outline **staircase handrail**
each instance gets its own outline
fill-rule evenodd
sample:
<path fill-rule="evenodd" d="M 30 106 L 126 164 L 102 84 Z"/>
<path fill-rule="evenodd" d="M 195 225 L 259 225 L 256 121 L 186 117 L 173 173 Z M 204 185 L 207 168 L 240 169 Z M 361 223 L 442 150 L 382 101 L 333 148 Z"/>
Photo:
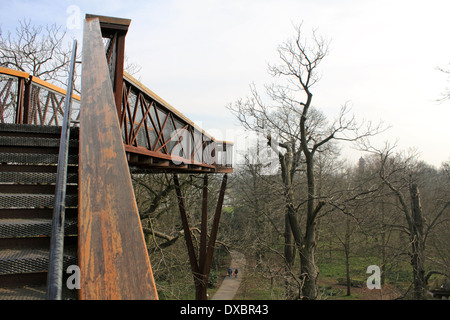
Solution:
<path fill-rule="evenodd" d="M 64 115 L 61 134 L 57 170 L 57 179 L 55 187 L 55 198 L 52 221 L 52 228 L 50 250 L 49 266 L 47 278 L 47 287 L 46 298 L 49 300 L 60 300 L 62 291 L 63 269 L 64 245 L 65 200 L 67 179 L 70 130 L 70 124 L 73 88 L 77 46 L 77 41 L 73 40 L 73 45 L 69 73 L 65 102 L 64 109 Z"/>

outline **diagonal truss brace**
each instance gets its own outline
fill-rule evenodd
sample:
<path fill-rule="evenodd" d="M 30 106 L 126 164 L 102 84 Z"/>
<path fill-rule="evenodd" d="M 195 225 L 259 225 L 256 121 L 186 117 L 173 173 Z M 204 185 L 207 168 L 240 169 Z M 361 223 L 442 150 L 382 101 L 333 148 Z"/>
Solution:
<path fill-rule="evenodd" d="M 218 230 L 227 181 L 227 174 L 224 174 L 221 186 L 218 200 L 215 212 L 213 223 L 209 237 L 209 241 L 207 241 L 207 218 L 208 210 L 207 206 L 208 192 L 208 177 L 206 173 L 204 177 L 202 200 L 202 208 L 201 229 L 200 240 L 199 259 L 197 256 L 193 241 L 186 210 L 179 182 L 178 175 L 174 173 L 174 181 L 185 238 L 187 248 L 195 285 L 196 289 L 196 300 L 207 300 L 207 286 Z"/>

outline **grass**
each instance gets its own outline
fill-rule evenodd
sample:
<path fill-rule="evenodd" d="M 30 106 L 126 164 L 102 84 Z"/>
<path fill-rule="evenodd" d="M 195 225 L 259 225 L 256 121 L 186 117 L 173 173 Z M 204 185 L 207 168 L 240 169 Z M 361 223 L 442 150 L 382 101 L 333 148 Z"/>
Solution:
<path fill-rule="evenodd" d="M 370 274 L 366 273 L 368 265 L 380 265 L 380 259 L 375 256 L 368 255 L 363 257 L 352 256 L 350 260 L 350 273 L 352 282 L 351 295 L 347 297 L 346 282 L 346 278 L 345 257 L 343 253 L 334 252 L 331 261 L 329 257 L 319 256 L 317 262 L 320 271 L 318 280 L 319 290 L 319 299 L 338 300 L 348 300 L 375 299 L 392 297 L 397 292 L 396 287 L 403 288 L 407 287 L 411 282 L 411 273 L 409 264 L 407 262 L 398 264 L 394 266 L 387 266 L 386 277 L 386 284 L 382 286 L 382 290 L 369 290 L 366 286 L 366 281 Z M 283 300 L 285 289 L 283 280 L 272 281 L 267 277 L 255 272 L 247 272 L 235 299 L 248 300 Z"/>
<path fill-rule="evenodd" d="M 182 270 L 174 268 L 170 271 L 170 276 L 166 274 L 159 275 L 155 280 L 157 284 L 159 300 L 195 300 L 195 289 L 193 277 L 191 271 L 187 267 Z M 210 270 L 209 283 L 207 291 L 209 297 L 212 297 L 220 285 L 224 277 L 226 270 L 230 264 L 231 258 L 228 252 L 220 248 L 216 248 L 213 261 Z"/>
<path fill-rule="evenodd" d="M 252 273 L 246 272 L 245 277 L 242 281 L 239 289 L 234 299 L 237 300 L 279 300 L 284 298 L 284 288 L 275 282 L 271 282 L 270 279 L 264 277 L 260 274 L 256 273 Z"/>
<path fill-rule="evenodd" d="M 367 267 L 371 265 L 380 265 L 380 259 L 375 256 L 352 256 L 350 260 L 350 272 L 352 283 L 360 287 L 351 287 L 351 296 L 346 296 L 347 291 L 345 286 L 346 280 L 345 257 L 342 252 L 334 251 L 331 259 L 319 250 L 317 264 L 320 272 L 318 280 L 319 290 L 319 299 L 340 300 L 378 299 L 382 294 L 385 299 L 396 288 L 406 289 L 411 283 L 411 268 L 407 261 L 399 262 L 395 265 L 386 267 L 386 283 L 382 287 L 382 292 L 375 290 L 368 290 L 366 286 L 367 278 L 371 275 L 366 273 Z M 250 267 L 246 272 L 237 294 L 234 299 L 241 300 L 285 300 L 285 284 L 282 277 L 270 279 L 267 275 L 256 272 Z M 195 290 L 191 273 L 181 273 L 174 277 L 170 283 L 161 278 L 158 282 L 161 289 L 160 299 L 178 299 L 193 300 L 195 296 Z M 217 251 L 217 259 L 211 271 L 210 278 L 212 284 L 208 289 L 208 294 L 211 298 L 219 287 L 225 276 L 231 258 L 226 251 Z M 298 258 L 294 269 L 298 270 Z"/>

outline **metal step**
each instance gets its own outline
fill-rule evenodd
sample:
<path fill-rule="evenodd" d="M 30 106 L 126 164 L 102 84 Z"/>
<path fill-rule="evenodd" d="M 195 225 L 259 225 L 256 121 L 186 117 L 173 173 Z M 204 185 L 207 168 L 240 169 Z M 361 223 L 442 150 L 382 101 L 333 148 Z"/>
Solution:
<path fill-rule="evenodd" d="M 0 208 L 42 208 L 49 208 L 54 206 L 54 195 L 42 194 L 10 194 L 2 193 L 0 196 Z M 76 207 L 78 204 L 78 195 L 66 195 L 66 207 Z"/>
<path fill-rule="evenodd" d="M 57 176 L 57 172 L 0 172 L 0 183 L 30 184 L 54 184 L 56 180 Z M 73 184 L 78 182 L 78 173 L 67 173 L 67 183 Z"/>
<path fill-rule="evenodd" d="M 10 238 L 33 237 L 51 237 L 52 219 L 0 219 L 0 238 Z M 73 235 L 77 235 L 77 219 L 73 218 L 65 218 L 65 236 Z"/>
<path fill-rule="evenodd" d="M 0 184 L 0 194 L 14 193 L 15 194 L 55 194 L 56 186 L 55 184 Z M 78 194 L 78 185 L 74 183 L 75 184 L 66 184 L 66 194 Z"/>
<path fill-rule="evenodd" d="M 5 219 L 51 219 L 53 215 L 53 208 L 27 208 L 23 209 L 15 208 L 0 209 L 0 218 Z M 65 213 L 66 211 L 66 219 L 69 217 L 73 217 L 76 219 L 78 215 L 78 208 L 66 208 Z"/>
<path fill-rule="evenodd" d="M 58 152 L 60 141 L 61 127 L 32 125 L 0 124 L 0 300 L 7 299 L 45 299 L 47 273 L 49 261 L 49 253 L 54 201 L 54 191 L 57 174 Z M 78 144 L 79 128 L 71 128 L 71 139 L 69 143 L 71 150 L 67 179 L 66 209 L 63 269 L 71 265 L 77 265 L 77 235 L 78 231 L 77 220 L 78 192 L 77 193 L 78 175 L 77 169 L 78 159 Z M 63 287 L 63 298 L 76 299 L 77 290 L 69 290 Z"/>
<path fill-rule="evenodd" d="M 34 249 L 30 250 L 24 249 L 5 249 L 0 251 L 0 274 L 4 275 L 9 274 L 31 273 L 42 272 L 47 272 L 49 260 L 49 249 Z M 71 265 L 77 265 L 76 249 L 65 247 L 64 252 L 63 263 L 64 269 Z"/>
<path fill-rule="evenodd" d="M 0 283 L 5 284 L 0 287 L 0 300 L 46 300 L 46 286 L 47 274 L 42 272 L 43 273 L 29 273 L 17 275 L 0 275 Z M 78 299 L 78 290 L 69 290 L 66 285 L 63 285 L 62 292 L 62 300 L 74 300 Z M 63 274 L 63 284 L 65 284 L 69 275 Z"/>
<path fill-rule="evenodd" d="M 45 300 L 46 296 L 46 285 L 44 284 L 42 285 L 38 285 L 34 286 L 30 285 L 26 285 L 19 287 L 8 288 L 4 288 L 0 287 L 0 300 Z"/>
<path fill-rule="evenodd" d="M 60 135 L 61 131 L 61 127 L 57 126 L 36 125 L 22 124 L 1 123 L 0 126 L 0 132 L 4 132 L 31 133 L 38 133 L 53 134 Z"/>
<path fill-rule="evenodd" d="M 6 136 L 0 136 L 0 145 L 4 147 L 40 147 L 55 148 L 59 148 L 60 140 L 59 138 L 44 138 L 28 137 Z M 69 148 L 78 148 L 78 140 L 70 139 L 69 144 Z"/>
<path fill-rule="evenodd" d="M 0 135 L 3 133 L 16 133 L 20 134 L 24 133 L 35 134 L 60 135 L 62 128 L 59 126 L 36 125 L 30 124 L 20 124 L 4 123 L 0 123 Z M 70 129 L 71 136 L 74 135 L 78 135 L 79 131 L 79 126 L 72 126 Z"/>
<path fill-rule="evenodd" d="M 0 153 L 0 162 L 2 165 L 7 164 L 37 164 L 41 165 L 58 164 L 58 154 L 52 154 L 30 153 Z M 78 155 L 68 155 L 68 164 L 78 164 Z"/>

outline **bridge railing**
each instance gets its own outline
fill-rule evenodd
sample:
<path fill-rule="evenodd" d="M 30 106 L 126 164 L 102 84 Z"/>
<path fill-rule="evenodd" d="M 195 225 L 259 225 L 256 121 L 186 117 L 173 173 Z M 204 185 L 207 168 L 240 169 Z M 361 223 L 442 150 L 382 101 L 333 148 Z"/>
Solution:
<path fill-rule="evenodd" d="M 233 143 L 223 141 L 218 141 L 169 104 L 130 75 L 124 72 L 121 106 L 118 110 L 120 125 L 125 148 L 129 154 L 145 156 L 152 161 L 152 168 L 159 161 L 170 161 L 172 165 L 178 169 L 196 170 L 218 172 L 232 172 Z M 63 106 L 67 91 L 28 73 L 0 67 L 0 123 L 11 123 L 62 126 L 64 114 Z M 71 121 L 78 120 L 80 109 L 80 96 L 74 94 L 72 102 Z M 114 63 L 109 63 L 110 70 Z M 107 57 L 113 60 L 114 55 Z M 112 51 L 107 48 L 106 53 Z M 140 165 L 144 162 L 139 159 Z"/>
<path fill-rule="evenodd" d="M 222 171 L 232 167 L 233 143 L 216 140 L 173 107 L 126 72 L 123 79 L 123 91 L 122 106 L 120 114 L 120 122 L 124 144 L 127 152 L 144 155 L 157 159 L 170 160 L 179 167 L 183 166 L 198 167 L 214 171 L 218 169 Z M 28 73 L 0 67 L 0 123 L 11 123 L 61 126 L 64 115 L 63 106 L 67 91 Z M 80 109 L 80 96 L 73 94 L 71 120 L 78 120 Z"/>
<path fill-rule="evenodd" d="M 0 123 L 34 124 L 39 125 L 48 125 L 61 126 L 64 115 L 64 103 L 66 95 L 66 90 L 33 76 L 28 73 L 0 67 Z M 80 96 L 74 94 L 72 102 L 71 120 L 75 120 L 79 117 L 80 103 Z"/>
<path fill-rule="evenodd" d="M 210 135 L 199 127 L 173 107 L 130 75 L 124 73 L 122 107 L 120 113 L 120 123 L 126 150 L 129 152 L 163 160 L 171 160 L 173 164 L 190 168 L 200 167 L 204 169 L 210 168 L 214 169 L 232 168 L 232 158 L 233 144 L 229 142 L 217 141 Z"/>

